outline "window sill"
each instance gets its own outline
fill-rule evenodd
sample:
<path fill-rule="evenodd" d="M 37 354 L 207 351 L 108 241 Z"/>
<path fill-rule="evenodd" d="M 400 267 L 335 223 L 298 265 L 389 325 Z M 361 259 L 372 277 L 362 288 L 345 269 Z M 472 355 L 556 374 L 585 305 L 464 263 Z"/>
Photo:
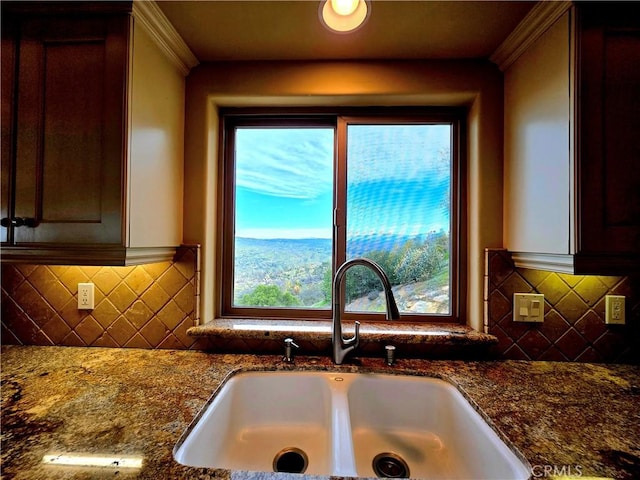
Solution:
<path fill-rule="evenodd" d="M 392 344 L 399 345 L 406 344 L 467 346 L 474 347 L 488 347 L 498 342 L 495 336 L 475 331 L 466 325 L 433 323 L 415 324 L 417 323 L 388 322 L 363 323 L 360 328 L 361 344 Z M 228 339 L 251 340 L 271 340 L 282 341 L 290 336 L 297 341 L 318 342 L 331 342 L 331 321 L 311 321 L 252 319 L 229 319 L 221 318 L 189 329 L 188 334 L 193 337 L 222 337 Z M 343 333 L 346 338 L 354 334 L 353 322 L 344 321 L 343 326 Z"/>

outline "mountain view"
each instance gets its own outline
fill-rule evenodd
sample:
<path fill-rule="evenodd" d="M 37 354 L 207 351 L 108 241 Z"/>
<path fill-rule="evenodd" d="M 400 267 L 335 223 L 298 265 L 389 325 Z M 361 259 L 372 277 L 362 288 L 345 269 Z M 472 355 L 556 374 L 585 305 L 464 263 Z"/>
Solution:
<path fill-rule="evenodd" d="M 331 239 L 254 239 L 237 237 L 236 241 L 235 290 L 235 304 L 246 306 L 295 306 L 309 308 L 330 308 L 332 274 L 331 269 Z M 449 280 L 448 259 L 448 235 L 441 232 L 413 237 L 385 235 L 362 236 L 349 241 L 349 258 L 364 257 L 374 261 L 381 266 L 391 281 L 400 311 L 420 313 L 447 313 L 449 308 L 448 289 Z M 346 277 L 348 310 L 369 311 L 383 311 L 385 306 L 380 283 L 377 277 L 365 267 L 355 267 L 349 270 Z"/>
<path fill-rule="evenodd" d="M 453 128 L 450 122 L 403 122 L 373 123 L 351 120 L 347 126 L 346 139 L 338 138 L 335 128 L 327 125 L 283 125 L 265 121 L 255 125 L 245 124 L 234 128 L 233 170 L 235 174 L 233 223 L 235 234 L 233 299 L 235 306 L 319 308 L 330 308 L 332 291 L 332 235 L 335 222 L 345 226 L 347 258 L 365 257 L 378 263 L 390 278 L 400 310 L 417 313 L 445 313 L 449 311 L 449 271 L 452 171 L 451 143 Z M 380 299 L 381 284 L 376 275 L 366 267 L 358 266 L 348 270 L 345 280 L 346 309 L 379 311 L 385 307 Z M 336 141 L 345 143 L 346 150 L 336 147 Z"/>

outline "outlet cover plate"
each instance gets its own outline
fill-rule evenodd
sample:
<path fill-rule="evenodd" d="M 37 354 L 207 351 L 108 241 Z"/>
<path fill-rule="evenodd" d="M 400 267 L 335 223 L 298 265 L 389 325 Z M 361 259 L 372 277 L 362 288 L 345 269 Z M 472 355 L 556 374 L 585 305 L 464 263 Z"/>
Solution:
<path fill-rule="evenodd" d="M 625 324 L 625 296 L 621 295 L 605 295 L 605 324 Z"/>
<path fill-rule="evenodd" d="M 90 310 L 94 309 L 94 283 L 78 283 L 78 310 Z"/>

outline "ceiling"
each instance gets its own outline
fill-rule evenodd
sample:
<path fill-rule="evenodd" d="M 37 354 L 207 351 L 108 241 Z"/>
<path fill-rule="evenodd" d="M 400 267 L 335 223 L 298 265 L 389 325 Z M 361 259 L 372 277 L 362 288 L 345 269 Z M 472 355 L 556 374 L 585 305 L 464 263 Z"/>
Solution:
<path fill-rule="evenodd" d="M 318 19 L 319 0 L 277 0 L 247 1 L 243 0 L 191 1 L 158 0 L 159 6 L 200 61 L 259 60 L 413 59 L 488 58 L 537 2 L 499 1 L 371 0 L 371 14 L 365 25 L 355 32 L 347 34 L 335 34 L 324 28 Z"/>

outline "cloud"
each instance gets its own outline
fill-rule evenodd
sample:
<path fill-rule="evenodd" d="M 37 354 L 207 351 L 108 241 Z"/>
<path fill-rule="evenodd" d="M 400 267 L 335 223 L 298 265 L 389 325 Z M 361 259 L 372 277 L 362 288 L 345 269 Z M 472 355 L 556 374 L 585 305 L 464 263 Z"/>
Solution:
<path fill-rule="evenodd" d="M 441 182 L 450 176 L 450 141 L 451 131 L 449 125 L 349 125 L 349 183 L 364 183 L 388 180 L 414 181 L 426 178 Z"/>
<path fill-rule="evenodd" d="M 237 185 L 262 194 L 292 198 L 311 199 L 332 190 L 333 174 L 333 129 L 309 129 L 241 129 L 237 130 L 236 149 L 236 181 Z"/>
<path fill-rule="evenodd" d="M 239 128 L 236 134 L 236 185 L 259 193 L 279 197 L 313 199 L 333 189 L 333 175 L 334 131 L 330 128 Z M 450 125 L 349 125 L 349 158 L 348 180 L 351 185 L 387 180 L 413 181 L 427 178 L 437 181 L 449 180 L 450 172 Z"/>

